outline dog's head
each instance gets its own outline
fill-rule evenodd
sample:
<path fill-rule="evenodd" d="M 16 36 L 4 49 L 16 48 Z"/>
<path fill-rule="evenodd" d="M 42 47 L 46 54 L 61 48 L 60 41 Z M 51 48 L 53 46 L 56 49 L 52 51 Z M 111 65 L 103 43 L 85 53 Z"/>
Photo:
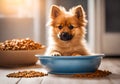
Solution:
<path fill-rule="evenodd" d="M 84 37 L 85 33 L 85 29 L 84 27 L 86 24 L 85 14 L 83 9 L 81 5 L 78 6 L 71 9 L 70 10 L 68 13 L 63 7 L 59 7 L 55 5 L 53 5 L 51 9 L 51 13 L 50 17 L 51 15 L 51 20 L 50 25 L 51 25 L 53 29 L 52 31 L 56 37 L 63 41 L 68 41 L 74 39 L 72 38 L 76 38 L 80 37 L 78 38 Z"/>

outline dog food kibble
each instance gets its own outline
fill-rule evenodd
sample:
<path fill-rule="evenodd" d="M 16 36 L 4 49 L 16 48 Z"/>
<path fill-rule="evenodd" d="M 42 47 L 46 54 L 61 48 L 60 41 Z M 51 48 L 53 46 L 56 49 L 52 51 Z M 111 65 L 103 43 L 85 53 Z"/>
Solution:
<path fill-rule="evenodd" d="M 26 78 L 39 77 L 46 76 L 48 75 L 42 72 L 32 71 L 21 71 L 23 72 L 12 73 L 8 74 L 7 77 L 20 78 Z"/>
<path fill-rule="evenodd" d="M 86 78 L 92 78 L 105 77 L 111 74 L 111 72 L 109 71 L 103 70 L 105 71 L 101 70 L 97 70 L 97 71 L 93 73 L 83 74 L 77 74 L 73 75 L 73 77 Z"/>
<path fill-rule="evenodd" d="M 43 46 L 39 43 L 37 43 L 32 40 L 28 38 L 24 38 L 26 39 L 17 39 L 7 40 L 4 42 L 0 43 L 0 50 L 32 50 L 41 49 L 42 47 Z"/>
<path fill-rule="evenodd" d="M 15 73 L 16 72 L 8 74 L 7 77 L 18 78 L 26 78 L 39 77 L 45 76 L 49 75 L 42 72 L 32 71 L 23 71 L 19 72 Z M 97 71 L 93 73 L 83 74 L 76 74 L 72 75 L 73 77 L 78 78 L 100 78 L 105 77 L 111 74 L 111 72 L 110 71 L 102 70 L 97 70 Z"/>

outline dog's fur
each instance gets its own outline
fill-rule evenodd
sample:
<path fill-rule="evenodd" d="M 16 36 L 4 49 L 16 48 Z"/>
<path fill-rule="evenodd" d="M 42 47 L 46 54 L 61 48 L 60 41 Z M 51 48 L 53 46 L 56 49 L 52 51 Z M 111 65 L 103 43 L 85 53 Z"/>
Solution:
<path fill-rule="evenodd" d="M 87 48 L 86 45 L 85 38 L 86 30 L 85 28 L 87 21 L 85 18 L 85 16 L 86 16 L 84 11 L 81 5 L 79 5 L 75 7 L 74 7 L 67 12 L 65 9 L 65 8 L 54 5 L 53 5 L 51 9 L 50 17 L 51 19 L 49 23 L 49 24 L 51 27 L 49 31 L 50 32 L 50 36 L 48 41 L 49 41 L 48 50 L 47 48 L 46 55 L 59 56 L 57 55 L 62 56 L 70 56 L 85 55 L 89 55 L 91 54 Z M 66 32 L 73 36 L 72 39 L 65 41 L 60 39 L 59 33 L 60 35 L 62 32 Z M 71 25 L 73 26 L 73 29 L 68 28 L 70 24 Z M 62 24 L 62 28 L 58 28 L 60 24 L 61 26 Z"/>

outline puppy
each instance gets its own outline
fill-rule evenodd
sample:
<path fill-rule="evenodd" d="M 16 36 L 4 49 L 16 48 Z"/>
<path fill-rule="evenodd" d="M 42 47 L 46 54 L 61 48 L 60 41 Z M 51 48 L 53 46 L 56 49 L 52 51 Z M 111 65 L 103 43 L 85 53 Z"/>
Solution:
<path fill-rule="evenodd" d="M 49 26 L 50 25 L 51 27 L 49 31 L 50 33 L 49 37 L 50 35 L 48 42 L 49 40 L 48 50 L 47 48 L 46 55 L 59 56 L 74 56 L 85 55 L 89 55 L 91 54 L 87 48 L 86 45 L 85 38 L 86 30 L 85 28 L 87 21 L 85 18 L 85 13 L 81 5 L 79 5 L 75 7 L 74 7 L 67 12 L 65 9 L 65 8 L 54 5 L 53 5 L 51 9 L 50 18 Z"/>

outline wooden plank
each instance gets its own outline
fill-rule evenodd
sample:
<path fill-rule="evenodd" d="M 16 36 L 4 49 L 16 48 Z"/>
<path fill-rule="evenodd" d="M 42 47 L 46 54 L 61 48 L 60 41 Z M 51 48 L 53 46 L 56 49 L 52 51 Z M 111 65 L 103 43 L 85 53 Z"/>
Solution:
<path fill-rule="evenodd" d="M 53 77 L 53 75 L 49 75 L 49 76 L 44 78 L 42 82 L 42 84 L 91 84 L 89 83 L 94 84 L 116 84 L 120 83 L 120 81 L 118 80 L 120 77 L 119 76 L 118 72 L 119 74 L 120 69 L 119 71 L 120 68 L 117 66 L 116 65 L 117 69 L 115 71 L 113 67 L 116 67 L 108 62 L 112 62 L 112 60 L 107 59 L 103 59 L 102 61 L 99 69 L 105 70 L 109 70 L 113 72 L 113 74 L 111 75 L 110 75 L 107 77 L 102 78 L 90 79 L 84 79 L 86 78 L 82 79 L 78 78 L 73 78 L 65 76 L 62 76 L 62 77 L 58 75 L 54 75 Z M 114 73 L 118 74 L 118 75 L 115 75 Z M 114 61 L 113 64 L 115 63 Z M 117 79 L 114 79 L 115 78 Z"/>
<path fill-rule="evenodd" d="M 22 84 L 23 83 L 23 84 L 26 84 L 26 82 L 28 82 L 30 81 L 33 82 L 37 80 L 38 82 L 42 80 L 40 78 L 22 78 L 22 79 L 21 78 L 8 78 L 8 77 L 6 77 L 6 75 L 14 72 L 18 72 L 18 71 L 25 71 L 25 70 L 35 70 L 35 71 L 41 71 L 41 72 L 45 72 L 46 73 L 45 69 L 41 68 L 41 66 L 37 64 L 32 66 L 26 66 L 24 67 L 24 66 L 23 67 L 16 67 L 16 68 L 2 68 L 0 67 L 0 84 L 18 84 L 21 83 Z M 33 83 L 33 84 L 36 84 L 36 83 Z M 30 83 L 27 83 L 30 84 Z M 25 83 L 24 83 L 25 82 Z M 32 83 L 31 84 L 32 84 Z"/>
<path fill-rule="evenodd" d="M 82 82 L 82 84 L 112 84 L 109 80 L 109 78 L 107 77 L 103 78 L 99 78 L 89 79 L 84 79 Z"/>
<path fill-rule="evenodd" d="M 41 84 L 78 84 L 79 83 L 80 84 L 80 80 L 75 78 L 72 78 L 68 76 L 54 75 L 50 75 L 46 77 L 45 76 Z"/>
<path fill-rule="evenodd" d="M 0 77 L 0 84 L 17 84 L 18 81 L 19 83 L 20 78 L 10 78 L 4 77 Z"/>
<path fill-rule="evenodd" d="M 0 84 L 15 84 L 21 79 L 19 78 L 10 78 L 6 77 L 6 75 L 14 71 L 15 71 L 15 70 L 4 68 L 0 68 Z"/>
<path fill-rule="evenodd" d="M 94 84 L 112 84 L 109 80 L 109 78 L 108 77 L 102 78 L 91 78 L 93 79 L 85 78 L 75 78 L 68 76 L 55 75 L 53 76 L 54 75 L 50 75 L 46 77 L 45 76 L 41 84 L 91 84 L 89 83 Z"/>
<path fill-rule="evenodd" d="M 37 77 L 33 78 L 22 78 L 19 82 L 18 84 L 41 84 L 41 83 L 43 79 L 43 77 Z"/>
<path fill-rule="evenodd" d="M 79 78 L 74 78 L 69 75 L 54 75 L 48 74 L 50 75 L 42 77 L 30 78 L 7 78 L 6 75 L 10 73 L 21 71 L 28 70 L 34 70 L 39 71 L 46 72 L 43 68 L 38 66 L 36 67 L 30 67 L 22 68 L 12 69 L 8 69 L 0 68 L 0 84 L 120 84 L 120 59 L 103 59 L 99 68 L 100 69 L 105 70 L 109 70 L 113 73 L 107 77 L 101 78 L 92 78 L 94 79 L 82 78 L 83 79 Z"/>
<path fill-rule="evenodd" d="M 104 59 L 101 64 L 100 69 L 112 71 L 110 72 L 115 73 L 120 74 L 120 59 Z"/>
<path fill-rule="evenodd" d="M 106 68 L 112 72 L 113 73 L 109 76 L 108 76 L 110 80 L 112 83 L 113 84 L 120 84 L 120 59 L 107 59 L 103 62 L 106 62 L 104 64 L 108 67 Z"/>

